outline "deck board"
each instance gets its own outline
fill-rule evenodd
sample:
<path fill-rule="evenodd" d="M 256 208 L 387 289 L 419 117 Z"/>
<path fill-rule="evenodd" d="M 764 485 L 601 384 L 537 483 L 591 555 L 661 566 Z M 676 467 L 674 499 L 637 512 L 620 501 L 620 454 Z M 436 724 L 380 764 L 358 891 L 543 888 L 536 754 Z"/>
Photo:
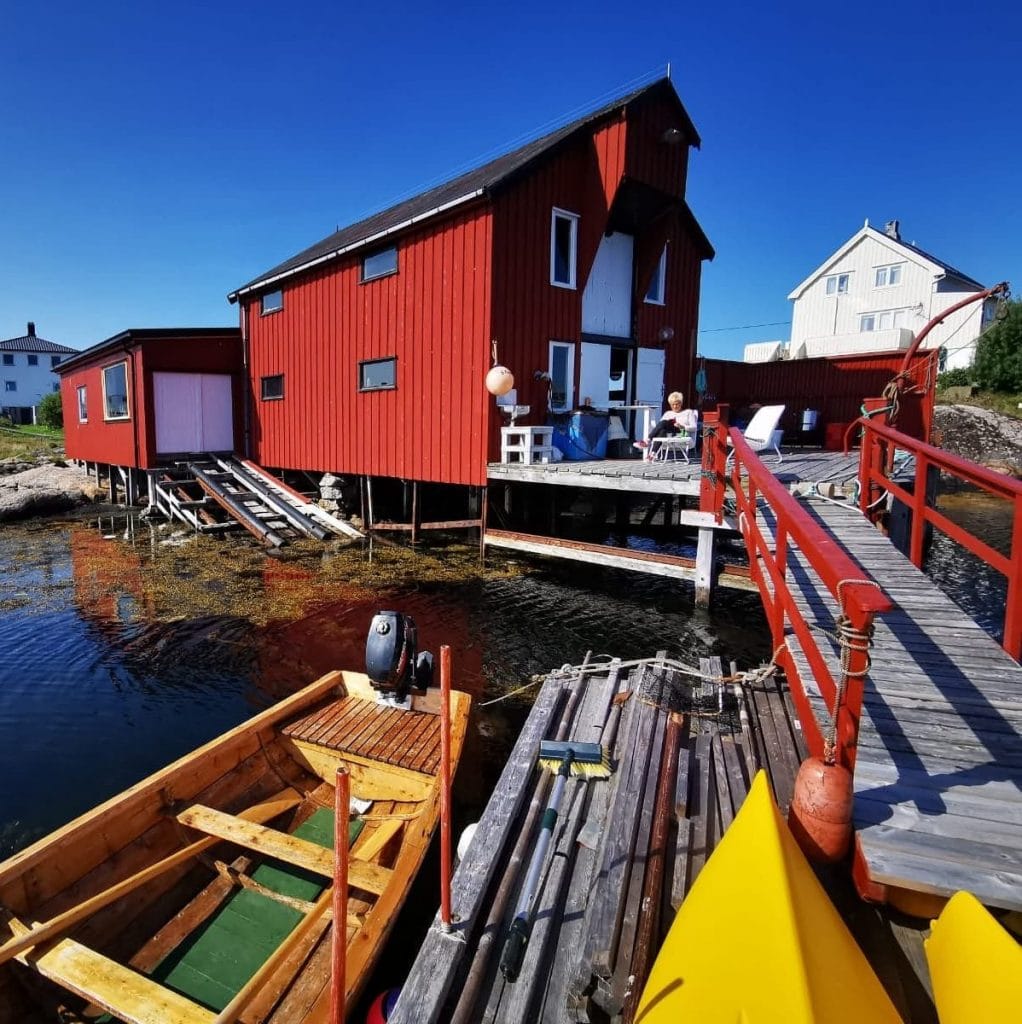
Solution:
<path fill-rule="evenodd" d="M 1022 911 L 1022 737 L 1022 669 L 994 640 L 859 514 L 831 503 L 813 500 L 803 502 L 820 525 L 877 581 L 897 606 L 876 621 L 871 670 L 866 682 L 855 776 L 855 827 L 870 876 L 883 883 L 943 896 L 965 887 L 989 905 Z M 838 608 L 797 550 L 793 550 L 796 563 L 790 575 L 796 600 L 809 621 L 831 630 Z M 808 681 L 808 666 L 796 643 L 791 643 L 801 677 Z M 823 718 L 828 714 L 817 691 L 809 684 L 810 701 Z M 831 651 L 832 672 L 837 670 L 836 643 L 822 642 L 820 648 Z M 770 527 L 770 512 L 761 509 L 761 520 Z"/>

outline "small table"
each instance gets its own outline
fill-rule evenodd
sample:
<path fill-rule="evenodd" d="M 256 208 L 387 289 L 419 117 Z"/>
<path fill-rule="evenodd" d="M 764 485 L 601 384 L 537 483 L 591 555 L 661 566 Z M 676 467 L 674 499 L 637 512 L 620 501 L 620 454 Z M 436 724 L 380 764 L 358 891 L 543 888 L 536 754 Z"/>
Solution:
<path fill-rule="evenodd" d="M 507 426 L 501 428 L 501 462 L 507 464 L 546 464 L 551 461 L 553 449 L 552 438 L 553 426 Z"/>

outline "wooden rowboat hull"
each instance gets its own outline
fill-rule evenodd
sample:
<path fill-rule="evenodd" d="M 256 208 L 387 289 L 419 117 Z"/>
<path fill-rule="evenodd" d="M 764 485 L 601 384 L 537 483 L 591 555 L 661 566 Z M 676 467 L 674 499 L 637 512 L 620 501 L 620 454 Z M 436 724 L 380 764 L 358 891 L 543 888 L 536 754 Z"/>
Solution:
<path fill-rule="evenodd" d="M 743 806 L 693 884 L 670 929 L 645 986 L 635 1019 L 642 1024 L 694 1021 L 709 1024 L 735 1021 L 845 1024 L 899 1022 L 900 1017 L 791 836 L 772 799 L 764 772 L 756 777 Z"/>
<path fill-rule="evenodd" d="M 13 994 L 23 991 L 44 1004 L 100 1008 L 125 1021 L 149 1024 L 326 1020 L 329 1012 L 333 806 L 333 782 L 339 764 L 348 770 L 353 797 L 371 804 L 349 827 L 350 854 L 346 982 L 348 1006 L 360 993 L 423 859 L 439 817 L 440 693 L 431 690 L 408 711 L 378 706 L 367 678 L 360 673 L 335 672 L 158 772 L 0 864 L 0 1024 L 22 1019 Z M 451 699 L 451 770 L 460 756 L 471 700 L 455 691 Z"/>

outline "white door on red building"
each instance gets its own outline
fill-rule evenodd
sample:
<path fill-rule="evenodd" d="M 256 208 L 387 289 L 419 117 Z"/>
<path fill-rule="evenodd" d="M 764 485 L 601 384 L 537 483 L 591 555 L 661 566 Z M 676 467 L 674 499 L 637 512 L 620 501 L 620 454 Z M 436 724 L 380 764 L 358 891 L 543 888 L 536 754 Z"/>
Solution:
<path fill-rule="evenodd" d="M 632 311 L 631 300 L 633 285 L 633 236 L 622 233 L 613 233 L 602 238 L 583 293 L 582 304 L 582 333 L 613 337 L 630 338 L 632 333 L 631 317 Z"/>
<path fill-rule="evenodd" d="M 231 376 L 226 374 L 155 372 L 153 376 L 154 410 L 157 454 L 204 452 L 228 452 L 234 449 L 234 425 Z"/>
<path fill-rule="evenodd" d="M 607 344 L 582 342 L 580 349 L 579 396 L 581 405 L 587 405 L 601 410 L 609 407 L 609 385 L 611 354 L 611 346 Z"/>
<path fill-rule="evenodd" d="M 646 418 L 638 414 L 635 419 L 634 437 L 640 440 L 651 425 L 660 417 L 663 408 L 664 392 L 665 353 L 662 349 L 637 348 L 636 391 L 635 398 L 636 404 L 644 404 L 652 407 Z"/>

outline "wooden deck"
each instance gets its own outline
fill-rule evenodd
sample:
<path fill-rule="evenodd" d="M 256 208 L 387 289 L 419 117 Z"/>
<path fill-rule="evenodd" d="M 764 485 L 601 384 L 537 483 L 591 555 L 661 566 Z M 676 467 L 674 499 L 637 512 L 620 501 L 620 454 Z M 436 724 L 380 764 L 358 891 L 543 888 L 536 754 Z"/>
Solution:
<path fill-rule="evenodd" d="M 510 483 L 517 482 L 661 494 L 697 496 L 699 491 L 702 467 L 696 455 L 691 461 L 646 462 L 640 459 L 611 459 L 576 462 L 565 461 L 541 465 L 530 465 L 490 463 L 487 470 L 489 483 Z M 783 460 L 779 465 L 769 455 L 764 462 L 781 481 L 788 482 L 833 483 L 840 486 L 850 485 L 858 472 L 858 451 L 849 454 L 811 449 L 786 449 L 782 448 Z"/>
<path fill-rule="evenodd" d="M 876 621 L 871 670 L 867 679 L 855 773 L 854 825 L 858 844 L 871 880 L 882 885 L 945 897 L 964 888 L 990 906 L 1022 911 L 1022 668 L 991 637 L 942 592 L 857 511 L 818 500 L 805 502 L 816 519 L 881 586 L 897 607 Z M 828 592 L 800 557 L 790 583 L 807 620 L 821 626 L 821 649 L 828 647 L 823 631 L 832 632 L 838 608 Z M 793 637 L 789 642 L 800 676 L 821 722 L 830 720 L 805 658 Z M 770 510 L 760 509 L 765 522 L 770 524 Z M 837 644 L 829 642 L 836 666 Z"/>

